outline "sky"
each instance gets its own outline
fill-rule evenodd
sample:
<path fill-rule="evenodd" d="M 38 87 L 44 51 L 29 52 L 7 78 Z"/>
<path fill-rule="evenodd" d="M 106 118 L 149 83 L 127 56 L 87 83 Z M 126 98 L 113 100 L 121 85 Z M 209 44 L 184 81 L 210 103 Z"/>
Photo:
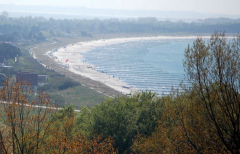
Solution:
<path fill-rule="evenodd" d="M 0 4 L 4 4 L 27 5 L 40 5 L 63 6 L 80 6 L 90 8 L 120 9 L 135 10 L 148 10 L 179 11 L 192 11 L 206 13 L 222 14 L 235 15 L 240 15 L 240 0 L 7 0 L 9 1 L 4 0 L 0 0 Z"/>

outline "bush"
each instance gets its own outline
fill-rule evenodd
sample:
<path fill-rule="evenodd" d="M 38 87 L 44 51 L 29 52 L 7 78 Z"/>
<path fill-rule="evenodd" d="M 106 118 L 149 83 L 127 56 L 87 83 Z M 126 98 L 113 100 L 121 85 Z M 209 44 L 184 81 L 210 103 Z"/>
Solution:
<path fill-rule="evenodd" d="M 63 90 L 73 87 L 80 85 L 80 83 L 72 81 L 65 81 L 63 84 L 58 87 L 59 90 Z"/>

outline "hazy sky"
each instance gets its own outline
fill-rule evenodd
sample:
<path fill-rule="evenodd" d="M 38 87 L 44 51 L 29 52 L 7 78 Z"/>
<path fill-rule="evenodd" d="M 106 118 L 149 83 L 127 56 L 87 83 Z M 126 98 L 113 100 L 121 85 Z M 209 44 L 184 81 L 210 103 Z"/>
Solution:
<path fill-rule="evenodd" d="M 105 8 L 118 9 L 141 10 L 164 10 L 191 11 L 211 13 L 224 14 L 240 15 L 240 0 L 7 0 L 9 1 L 4 0 L 0 0 L 0 4 L 5 4 L 28 5 L 41 5 L 64 6 L 82 6 L 90 8 Z"/>

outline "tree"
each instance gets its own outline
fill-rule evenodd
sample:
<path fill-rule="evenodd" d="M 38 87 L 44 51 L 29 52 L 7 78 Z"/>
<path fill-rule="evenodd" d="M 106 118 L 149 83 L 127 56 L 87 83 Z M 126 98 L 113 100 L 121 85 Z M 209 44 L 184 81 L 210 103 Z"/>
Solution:
<path fill-rule="evenodd" d="M 182 93 L 173 91 L 172 95 L 165 101 L 165 108 L 157 127 L 153 134 L 149 137 L 144 137 L 140 136 L 134 141 L 133 150 L 134 152 L 143 153 L 151 152 L 153 151 L 159 153 L 240 153 L 240 97 L 239 93 L 240 61 L 240 43 L 239 45 L 240 36 L 237 37 L 228 41 L 224 33 L 214 33 L 208 42 L 206 43 L 203 39 L 199 38 L 194 42 L 192 47 L 190 46 L 186 49 L 185 54 L 184 65 L 188 76 L 190 88 L 185 88 L 185 92 Z"/>
<path fill-rule="evenodd" d="M 194 153 L 196 152 L 189 143 L 185 133 L 184 128 L 186 127 L 185 122 L 190 120 L 189 128 L 196 129 L 195 127 L 199 125 L 191 123 L 191 119 L 192 113 L 196 112 L 195 108 L 189 108 L 190 103 L 188 103 L 188 98 L 183 94 L 179 95 L 177 91 L 175 95 L 174 91 L 170 96 L 164 96 L 161 98 L 164 103 L 164 110 L 162 115 L 158 121 L 158 125 L 155 127 L 155 131 L 149 136 L 144 136 L 140 134 L 137 135 L 131 148 L 134 153 Z M 202 138 L 206 139 L 207 135 L 203 133 L 207 132 L 197 127 L 197 134 L 193 135 L 192 131 L 191 137 L 196 137 L 199 142 Z M 204 151 L 209 152 L 210 151 Z"/>
<path fill-rule="evenodd" d="M 0 153 L 74 153 L 91 153 L 95 154 L 116 153 L 112 145 L 112 139 L 108 138 L 102 139 L 102 135 L 94 135 L 91 140 L 88 139 L 77 130 L 75 126 L 75 115 L 73 107 L 67 107 L 59 111 L 57 108 L 50 105 L 46 95 L 42 93 L 38 96 L 36 101 L 30 101 L 28 95 L 32 94 L 31 87 L 30 85 L 23 82 L 19 83 L 11 83 L 7 79 L 4 86 L 0 91 L 0 115 L 1 119 L 0 130 Z"/>
<path fill-rule="evenodd" d="M 103 139 L 102 135 L 93 135 L 90 140 L 84 135 L 82 134 L 81 130 L 76 127 L 74 108 L 71 106 L 68 107 L 65 107 L 56 114 L 54 118 L 55 123 L 54 124 L 54 128 L 58 128 L 56 129 L 58 130 L 54 129 L 51 130 L 51 134 L 47 142 L 48 143 L 45 148 L 47 154 L 48 153 L 75 153 L 100 154 L 111 153 L 115 154 L 116 152 L 113 147 L 112 142 L 113 144 L 113 140 L 109 137 Z"/>
<path fill-rule="evenodd" d="M 20 49 L 7 43 L 1 43 L 0 46 L 0 53 L 3 57 L 4 55 L 4 58 L 9 59 L 13 59 L 18 56 L 21 56 L 21 52 Z"/>
<path fill-rule="evenodd" d="M 7 11 L 3 11 L 2 13 L 2 17 L 3 16 L 7 18 L 9 15 Z"/>
<path fill-rule="evenodd" d="M 161 100 L 157 98 L 155 93 L 149 92 L 148 91 L 129 97 L 124 97 L 106 100 L 100 105 L 98 105 L 91 110 L 94 112 L 93 119 L 93 130 L 96 132 L 92 132 L 103 136 L 103 139 L 110 137 L 114 140 L 113 146 L 121 153 L 125 152 L 129 152 L 133 142 L 135 136 L 139 133 L 145 136 L 149 136 L 154 130 L 157 125 L 157 121 L 162 114 L 163 108 L 163 104 Z"/>
<path fill-rule="evenodd" d="M 224 150 L 233 153 L 240 153 L 240 97 L 239 93 L 240 69 L 240 36 L 228 42 L 228 41 L 224 33 L 214 33 L 207 45 L 200 37 L 194 42 L 193 47 L 188 47 L 185 53 L 184 67 L 185 66 L 189 81 L 192 83 L 193 89 L 196 91 L 193 93 L 199 100 L 203 104 L 202 109 L 203 109 L 202 113 L 208 119 L 206 119 L 209 126 L 212 126 L 212 131 L 216 136 L 217 141 L 216 142 L 222 143 L 220 145 L 224 146 Z"/>
<path fill-rule="evenodd" d="M 8 80 L 6 80 L 3 88 L 0 92 L 0 98 L 1 120 L 3 124 L 6 129 L 0 129 L 0 138 L 1 140 L 0 145 L 0 149 L 2 153 L 37 153 L 43 148 L 45 139 L 47 136 L 52 124 L 51 117 L 55 113 L 52 107 L 50 106 L 49 101 L 44 93 L 41 94 L 36 101 L 28 101 L 27 95 L 31 94 L 31 90 L 30 86 L 25 83 L 18 83 L 10 84 L 9 78 Z"/>

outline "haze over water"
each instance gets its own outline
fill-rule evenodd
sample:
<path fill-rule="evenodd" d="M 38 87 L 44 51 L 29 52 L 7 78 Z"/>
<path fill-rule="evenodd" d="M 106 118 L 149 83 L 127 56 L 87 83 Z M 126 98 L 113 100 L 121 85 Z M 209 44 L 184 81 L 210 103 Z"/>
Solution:
<path fill-rule="evenodd" d="M 192 44 L 193 40 L 191 39 L 174 39 L 170 40 L 143 41 L 123 43 L 119 44 L 102 47 L 97 48 L 87 52 L 84 55 L 85 61 L 92 64 L 97 65 L 96 70 L 107 74 L 116 78 L 120 78 L 124 82 L 128 84 L 132 87 L 138 88 L 140 90 L 150 90 L 157 93 L 161 95 L 162 93 L 167 94 L 171 91 L 172 87 L 177 88 L 184 79 L 184 71 L 182 63 L 183 61 L 185 49 L 187 48 L 188 44 Z"/>

